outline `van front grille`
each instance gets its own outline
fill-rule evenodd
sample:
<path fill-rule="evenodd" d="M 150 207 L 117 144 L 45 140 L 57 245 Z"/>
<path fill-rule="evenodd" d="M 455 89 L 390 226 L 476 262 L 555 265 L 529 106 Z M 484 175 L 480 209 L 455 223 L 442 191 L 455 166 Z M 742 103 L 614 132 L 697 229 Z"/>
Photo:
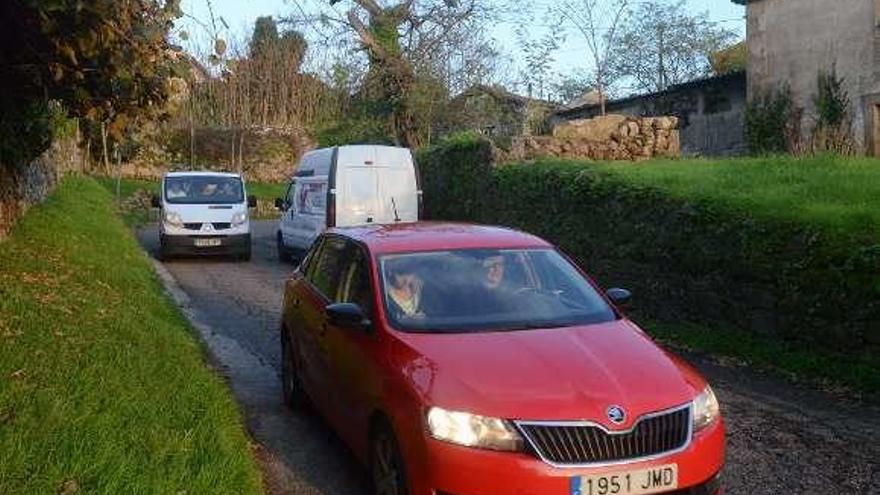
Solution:
<path fill-rule="evenodd" d="M 202 223 L 184 223 L 184 228 L 188 230 L 200 230 L 202 227 Z"/>
<path fill-rule="evenodd" d="M 684 448 L 691 439 L 691 415 L 690 406 L 682 408 L 644 417 L 638 420 L 631 430 L 622 432 L 609 432 L 597 424 L 586 422 L 520 422 L 516 423 L 539 457 L 552 465 L 584 465 L 610 463 L 636 460 L 670 453 Z"/>

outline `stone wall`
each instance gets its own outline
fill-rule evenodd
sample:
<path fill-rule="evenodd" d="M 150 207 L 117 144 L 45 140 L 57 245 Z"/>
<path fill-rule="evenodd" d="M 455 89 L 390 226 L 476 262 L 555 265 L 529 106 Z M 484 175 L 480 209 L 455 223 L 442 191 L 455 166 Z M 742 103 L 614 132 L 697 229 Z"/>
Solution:
<path fill-rule="evenodd" d="M 122 166 L 122 177 L 134 179 L 159 180 L 167 171 L 192 169 L 243 173 L 247 180 L 259 182 L 284 182 L 292 176 L 302 154 L 313 148 L 315 144 L 304 130 L 297 129 L 258 128 L 243 130 L 201 128 L 195 130 L 193 146 L 191 150 L 191 135 L 189 129 L 181 129 L 169 132 L 163 138 L 160 147 L 141 154 Z M 194 152 L 194 166 L 190 165 L 190 150 Z"/>
<path fill-rule="evenodd" d="M 552 136 L 526 136 L 514 139 L 508 160 L 529 160 L 548 157 L 575 159 L 639 161 L 657 157 L 678 157 L 681 153 L 680 133 L 678 129 L 678 119 L 674 117 L 632 117 L 621 115 L 609 115 L 590 119 L 568 121 L 555 126 Z"/>
<path fill-rule="evenodd" d="M 7 236 L 17 219 L 26 212 L 29 207 L 44 200 L 52 191 L 64 174 L 83 171 L 83 156 L 78 146 L 76 137 L 55 142 L 50 148 L 31 163 L 19 166 L 0 164 L 0 241 Z"/>
<path fill-rule="evenodd" d="M 633 96 L 607 102 L 608 113 L 635 117 L 678 116 L 682 156 L 737 156 L 747 154 L 748 150 L 745 133 L 746 93 L 747 79 L 745 71 L 693 81 L 673 86 L 664 92 Z M 578 107 L 570 108 L 557 113 L 552 120 L 556 123 L 596 117 L 602 113 L 599 104 L 588 104 Z"/>

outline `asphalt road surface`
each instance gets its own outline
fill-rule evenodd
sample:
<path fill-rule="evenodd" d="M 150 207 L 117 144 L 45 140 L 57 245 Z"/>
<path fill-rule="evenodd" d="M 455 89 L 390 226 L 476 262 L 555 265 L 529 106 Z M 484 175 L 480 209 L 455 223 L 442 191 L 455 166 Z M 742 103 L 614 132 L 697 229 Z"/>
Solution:
<path fill-rule="evenodd" d="M 283 285 L 294 266 L 277 261 L 274 242 L 275 221 L 254 222 L 253 260 L 245 263 L 221 259 L 178 259 L 163 264 L 189 299 L 186 312 L 211 330 L 207 338 L 211 347 L 220 353 L 218 367 L 227 378 L 244 412 L 249 431 L 260 447 L 258 453 L 266 473 L 267 483 L 272 493 L 357 495 L 368 493 L 364 471 L 326 425 L 311 413 L 291 413 L 281 404 L 278 333 Z M 687 356 L 707 376 L 718 394 L 728 426 L 728 452 L 724 478 L 727 493 L 752 495 L 793 494 L 880 494 L 880 409 L 794 385 L 741 368 L 725 366 L 698 357 Z M 153 225 L 137 232 L 145 250 L 155 254 L 158 244 L 156 229 Z"/>

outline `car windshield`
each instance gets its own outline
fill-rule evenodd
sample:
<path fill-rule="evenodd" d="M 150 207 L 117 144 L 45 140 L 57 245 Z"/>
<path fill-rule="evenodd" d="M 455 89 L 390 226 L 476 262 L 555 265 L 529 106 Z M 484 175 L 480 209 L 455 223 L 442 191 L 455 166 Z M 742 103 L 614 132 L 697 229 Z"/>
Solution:
<path fill-rule="evenodd" d="M 507 331 L 573 326 L 613 321 L 617 315 L 574 266 L 553 249 L 528 249 L 524 250 L 462 250 L 386 255 L 379 258 L 384 301 L 390 325 L 402 331 L 445 333 Z"/>
<path fill-rule="evenodd" d="M 167 202 L 173 204 L 238 204 L 244 201 L 243 185 L 241 179 L 235 177 L 213 176 L 203 176 L 196 175 L 192 176 L 165 177 L 165 197 Z"/>

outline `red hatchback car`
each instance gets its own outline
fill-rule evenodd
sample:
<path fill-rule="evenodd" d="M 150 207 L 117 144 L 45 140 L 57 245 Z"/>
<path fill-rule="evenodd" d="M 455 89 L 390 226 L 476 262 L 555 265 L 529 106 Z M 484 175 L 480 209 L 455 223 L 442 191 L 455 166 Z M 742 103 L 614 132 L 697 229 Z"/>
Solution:
<path fill-rule="evenodd" d="M 335 229 L 322 234 L 285 288 L 282 338 L 284 399 L 290 406 L 311 403 L 369 468 L 377 495 L 502 495 L 719 494 L 722 490 L 719 477 L 724 461 L 725 431 L 714 392 L 696 370 L 662 349 L 611 304 L 628 298 L 628 292 L 616 288 L 603 295 L 585 274 L 549 243 L 530 235 L 508 229 L 470 225 L 422 223 Z"/>

